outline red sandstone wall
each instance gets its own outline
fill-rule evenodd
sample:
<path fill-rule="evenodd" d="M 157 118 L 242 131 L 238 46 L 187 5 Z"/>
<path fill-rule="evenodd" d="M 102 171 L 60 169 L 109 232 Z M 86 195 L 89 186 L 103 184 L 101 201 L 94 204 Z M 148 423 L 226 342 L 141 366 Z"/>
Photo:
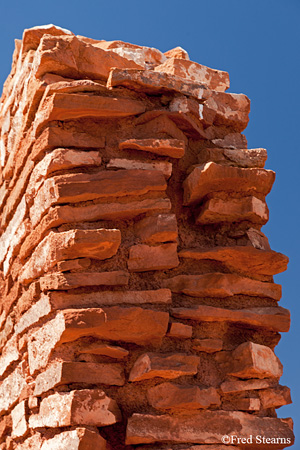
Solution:
<path fill-rule="evenodd" d="M 269 220 L 265 198 L 274 183 L 275 173 L 263 168 L 267 157 L 265 149 L 248 149 L 242 132 L 247 125 L 250 103 L 246 95 L 225 93 L 229 86 L 229 74 L 191 62 L 185 50 L 178 48 L 163 54 L 158 50 L 118 42 L 94 41 L 53 27 L 25 30 L 22 42 L 17 40 L 11 73 L 5 84 L 1 100 L 0 251 L 1 277 L 0 338 L 0 450 L 179 449 L 189 450 L 280 449 L 292 444 L 291 419 L 277 419 L 276 408 L 291 402 L 288 388 L 278 384 L 283 367 L 273 352 L 282 332 L 289 331 L 290 313 L 278 305 L 282 288 L 273 282 L 273 275 L 286 269 L 287 257 L 270 249 L 267 238 L 259 229 Z M 268 444 L 222 445 L 222 435 L 235 435 L 241 439 L 262 436 Z"/>

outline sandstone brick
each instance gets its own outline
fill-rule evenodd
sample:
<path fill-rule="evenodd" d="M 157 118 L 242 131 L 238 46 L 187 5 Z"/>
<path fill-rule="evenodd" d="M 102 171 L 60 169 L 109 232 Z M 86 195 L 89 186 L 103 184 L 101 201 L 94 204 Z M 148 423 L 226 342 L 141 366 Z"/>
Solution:
<path fill-rule="evenodd" d="M 225 266 L 234 271 L 244 274 L 250 274 L 254 277 L 256 274 L 263 275 L 273 275 L 285 271 L 287 267 L 288 259 L 285 255 L 272 251 L 261 250 L 248 246 L 235 246 L 233 247 L 217 247 L 213 248 L 191 249 L 182 250 L 179 254 L 180 257 L 185 258 L 191 258 L 197 260 L 206 260 L 204 259 L 220 261 L 225 264 Z"/>
<path fill-rule="evenodd" d="M 212 198 L 207 201 L 201 209 L 196 219 L 196 223 L 203 224 L 207 224 L 225 222 L 235 222 L 248 221 L 262 225 L 263 225 L 268 221 L 269 215 L 268 207 L 265 202 L 253 196 L 248 196 L 248 197 L 226 200 L 218 198 Z"/>
<path fill-rule="evenodd" d="M 52 311 L 52 306 L 47 296 L 45 295 L 41 295 L 40 299 L 33 304 L 18 320 L 14 327 L 15 334 L 18 335 L 22 333 L 27 329 L 36 323 L 42 318 L 48 315 Z"/>
<path fill-rule="evenodd" d="M 184 410 L 186 413 L 190 410 L 205 409 L 211 406 L 220 405 L 220 397 L 215 388 L 201 389 L 197 386 L 179 385 L 167 382 L 158 385 L 149 389 L 147 393 L 147 397 L 150 405 L 157 409 L 176 411 Z"/>
<path fill-rule="evenodd" d="M 156 270 L 161 270 L 170 269 L 178 266 L 179 262 L 177 254 L 177 244 L 173 243 L 169 243 L 156 246 L 150 246 L 142 244 L 131 247 L 129 254 L 128 267 L 129 271 L 136 272 L 140 272 Z"/>
<path fill-rule="evenodd" d="M 246 235 L 248 238 L 252 246 L 255 248 L 263 250 L 270 250 L 270 247 L 268 239 L 262 232 L 257 230 L 253 228 L 249 228 L 246 233 Z"/>
<path fill-rule="evenodd" d="M 41 243 L 37 246 L 28 262 L 25 265 L 20 276 L 20 281 L 26 284 L 46 272 L 58 262 L 67 259 L 75 259 L 79 257 L 89 257 L 101 260 L 110 258 L 117 253 L 121 240 L 121 235 L 119 230 L 113 229 L 79 230 L 77 229 L 59 233 L 52 232 L 45 237 Z"/>
<path fill-rule="evenodd" d="M 209 162 L 200 166 L 196 167 L 183 183 L 184 189 L 184 204 L 189 205 L 199 201 L 208 194 L 220 191 L 228 191 L 241 192 L 245 194 L 260 194 L 267 195 L 270 191 L 275 178 L 275 173 L 269 170 L 252 168 L 242 168 L 220 165 L 213 162 Z"/>
<path fill-rule="evenodd" d="M 230 393 L 241 392 L 251 390 L 256 390 L 265 389 L 273 387 L 277 384 L 277 380 L 271 379 L 250 379 L 248 380 L 233 380 L 224 381 L 220 386 L 221 391 L 225 393 Z"/>
<path fill-rule="evenodd" d="M 125 382 L 123 370 L 121 365 L 117 364 L 94 363 L 78 362 L 58 362 L 52 364 L 43 372 L 37 376 L 35 386 L 34 395 L 39 396 L 43 393 L 60 385 L 65 385 L 73 383 L 96 384 L 101 384 L 122 386 Z"/>
<path fill-rule="evenodd" d="M 166 58 L 164 54 L 156 48 L 152 48 L 144 46 L 140 46 L 133 44 L 117 40 L 118 41 L 99 41 L 94 45 L 100 48 L 107 50 L 111 50 L 129 60 L 133 60 L 134 61 L 142 66 L 149 67 L 157 65 L 162 63 Z"/>
<path fill-rule="evenodd" d="M 11 413 L 12 421 L 12 436 L 15 437 L 20 437 L 24 435 L 27 431 L 28 430 L 28 426 L 26 418 L 26 408 L 25 401 L 22 401 L 13 409 Z"/>
<path fill-rule="evenodd" d="M 81 129 L 70 129 L 57 126 L 55 123 L 46 128 L 33 144 L 32 153 L 33 158 L 36 159 L 44 152 L 58 148 L 66 148 L 70 147 L 82 149 L 86 148 L 89 149 L 97 149 L 105 147 L 105 137 L 92 134 L 91 133 Z"/>
<path fill-rule="evenodd" d="M 34 27 L 24 30 L 22 38 L 22 52 L 25 53 L 31 50 L 36 50 L 38 47 L 41 39 L 45 34 L 53 36 L 72 35 L 74 34 L 70 31 L 54 25 L 50 24 L 49 25 L 39 26 Z"/>
<path fill-rule="evenodd" d="M 0 265 L 4 260 L 6 255 L 10 247 L 19 245 L 19 239 L 16 239 L 15 236 L 18 230 L 22 225 L 25 219 L 27 208 L 25 198 L 23 198 L 18 206 L 12 219 L 9 224 L 0 238 Z"/>
<path fill-rule="evenodd" d="M 203 322 L 225 322 L 240 323 L 249 326 L 266 328 L 275 331 L 285 332 L 289 330 L 290 324 L 290 314 L 287 309 L 280 307 L 265 307 L 238 309 L 226 309 L 203 305 L 192 308 L 172 308 L 172 316 L 184 319 L 196 320 Z"/>
<path fill-rule="evenodd" d="M 161 72 L 157 72 L 153 70 L 121 69 L 112 68 L 107 83 L 107 87 L 110 88 L 118 86 L 122 86 L 140 92 L 156 95 L 162 93 L 177 92 L 186 95 L 192 96 L 198 99 L 207 98 L 211 95 L 206 86 L 201 83 L 202 82 L 188 80 L 176 75 Z"/>
<path fill-rule="evenodd" d="M 240 133 L 235 132 L 227 134 L 224 137 L 220 138 L 215 138 L 215 136 L 212 137 L 212 143 L 218 147 L 232 149 L 243 149 L 247 148 L 247 141 L 246 137 L 242 134 Z"/>
<path fill-rule="evenodd" d="M 156 67 L 155 71 L 168 73 L 176 75 L 189 80 L 194 81 L 205 84 L 211 89 L 218 91 L 224 91 L 229 88 L 229 77 L 228 73 L 218 70 L 212 69 L 202 65 L 185 59 L 173 57 L 169 57 L 162 65 Z"/>
<path fill-rule="evenodd" d="M 55 37 L 44 35 L 41 40 L 36 54 L 34 63 L 36 76 L 40 77 L 48 72 L 53 73 L 72 78 L 83 78 L 100 79 L 107 78 L 111 67 L 124 68 L 142 68 L 141 66 L 111 51 L 106 51 L 94 45 L 88 44 L 79 39 L 74 36 L 63 36 Z"/>
<path fill-rule="evenodd" d="M 119 147 L 121 150 L 125 149 L 132 150 L 136 150 L 147 151 L 155 154 L 172 157 L 173 158 L 180 158 L 184 156 L 185 150 L 185 143 L 176 139 L 131 139 L 119 142 Z"/>
<path fill-rule="evenodd" d="M 54 319 L 50 320 L 31 335 L 28 345 L 30 371 L 33 373 L 37 370 L 47 365 L 50 356 L 53 350 L 56 346 L 65 342 L 73 341 L 84 336 L 91 336 L 106 340 L 129 342 L 135 343 L 139 345 L 159 345 L 167 330 L 168 324 L 169 314 L 164 312 L 156 311 L 134 307 L 124 308 L 116 306 L 117 307 L 96 308 L 69 310 L 65 310 L 57 313 Z"/>
<path fill-rule="evenodd" d="M 15 369 L 10 375 L 3 380 L 0 386 L 0 414 L 2 414 L 10 409 L 17 401 L 23 390 L 26 386 L 26 383 L 22 363 L 15 368 Z"/>
<path fill-rule="evenodd" d="M 188 339 L 192 337 L 192 333 L 193 329 L 191 326 L 187 325 L 178 322 L 174 322 L 170 324 L 170 328 L 168 332 L 167 336 L 173 338 Z"/>
<path fill-rule="evenodd" d="M 198 155 L 198 161 L 201 165 L 210 161 L 214 162 L 218 164 L 241 167 L 246 168 L 263 168 L 267 159 L 267 153 L 266 149 L 260 148 L 251 149 L 243 148 L 245 149 L 217 148 L 203 148 Z"/>
<path fill-rule="evenodd" d="M 91 292 L 76 294 L 69 294 L 64 292 L 60 293 L 51 293 L 49 299 L 50 302 L 55 309 L 62 309 L 81 306 L 93 306 L 98 305 L 98 306 L 122 304 L 136 305 L 149 304 L 170 304 L 172 301 L 171 292 L 167 289 L 159 289 L 155 290 L 127 291 L 107 291 Z"/>
<path fill-rule="evenodd" d="M 178 236 L 178 232 L 176 216 L 173 214 L 161 214 L 157 216 L 151 216 L 143 219 L 136 224 L 135 231 L 138 237 L 144 242 L 150 244 L 154 244 L 164 242 L 176 241 Z"/>
<path fill-rule="evenodd" d="M 292 403 L 290 391 L 289 387 L 279 385 L 270 389 L 261 389 L 259 392 L 259 396 L 263 409 L 274 408 L 278 408 L 285 405 Z"/>
<path fill-rule="evenodd" d="M 80 349 L 81 353 L 87 354 L 102 355 L 107 356 L 111 358 L 118 359 L 123 359 L 129 355 L 129 351 L 121 347 L 117 346 L 113 346 L 111 345 L 94 342 L 87 345 L 81 345 L 79 351 Z"/>
<path fill-rule="evenodd" d="M 161 171 L 164 175 L 166 179 L 169 179 L 172 174 L 172 164 L 166 161 L 154 161 L 148 160 L 144 161 L 128 159 L 118 158 L 114 158 L 109 160 L 108 164 L 105 166 L 108 168 L 126 169 L 149 170 L 157 170 Z"/>
<path fill-rule="evenodd" d="M 190 296 L 197 297 L 229 297 L 235 295 L 243 295 L 263 297 L 269 297 L 279 301 L 281 297 L 281 286 L 273 283 L 262 282 L 234 274 L 225 274 L 216 272 L 200 275 L 180 275 L 163 281 L 163 287 L 168 287 L 172 292 L 179 293 L 183 293 Z"/>
<path fill-rule="evenodd" d="M 126 203 L 114 203 L 92 204 L 78 207 L 69 205 L 59 206 L 51 208 L 45 216 L 41 219 L 36 227 L 32 232 L 25 240 L 20 250 L 19 256 L 22 261 L 26 259 L 33 249 L 42 239 L 45 235 L 48 229 L 58 226 L 65 223 L 69 223 L 85 221 L 106 220 L 118 220 L 131 219 L 145 213 L 154 212 L 168 212 L 171 208 L 171 201 L 167 198 L 159 198 L 157 199 L 148 199 Z M 40 216 L 40 211 L 37 207 L 36 213 Z"/>
<path fill-rule="evenodd" d="M 55 435 L 54 437 L 45 441 L 44 442 L 40 450 L 61 450 L 65 449 L 72 450 L 82 450 L 89 449 L 106 450 L 108 449 L 106 440 L 96 432 L 85 428 L 77 428 L 70 431 L 65 431 Z"/>
<path fill-rule="evenodd" d="M 3 263 L 3 273 L 5 278 L 8 275 L 13 263 L 14 259 L 18 254 L 18 251 L 20 247 L 22 242 L 28 233 L 31 227 L 30 221 L 27 217 L 21 224 L 18 228 L 15 233 L 10 240 L 10 246 L 7 254 Z"/>
<path fill-rule="evenodd" d="M 219 126 L 225 126 L 234 128 L 235 131 L 243 131 L 247 126 L 249 121 L 250 101 L 248 97 L 242 94 L 236 94 L 220 92 L 212 92 L 212 94 L 205 102 L 202 109 L 199 110 L 199 114 L 200 120 L 209 117 L 209 119 L 205 122 Z"/>
<path fill-rule="evenodd" d="M 106 97 L 77 94 L 72 94 L 56 93 L 44 99 L 40 106 L 36 118 L 35 125 L 37 134 L 48 122 L 56 120 L 64 121 L 65 120 L 72 120 L 86 117 L 107 118 L 119 118 L 137 115 L 143 113 L 146 109 L 143 103 L 137 100 L 121 98 Z"/>
<path fill-rule="evenodd" d="M 76 167 L 100 166 L 102 158 L 97 151 L 82 151 L 64 148 L 58 148 L 47 154 L 35 167 L 34 166 L 27 191 L 26 196 L 32 198 L 36 193 L 43 182 L 50 174 L 60 170 L 69 170 Z"/>
<path fill-rule="evenodd" d="M 197 372 L 197 367 L 200 361 L 199 357 L 190 355 L 177 353 L 173 354 L 165 354 L 145 353 L 138 358 L 132 368 L 129 377 L 129 381 L 133 382 L 151 379 L 157 377 L 170 379 L 177 378 L 184 375 L 195 375 Z"/>
<path fill-rule="evenodd" d="M 129 274 L 124 271 L 113 271 L 111 272 L 101 272 L 97 273 L 93 272 L 67 273 L 52 273 L 40 278 L 40 285 L 42 290 L 63 290 L 72 289 L 83 286 L 123 286 L 128 285 L 129 279 Z"/>
<path fill-rule="evenodd" d="M 164 53 L 164 55 L 168 58 L 173 58 L 189 60 L 189 56 L 187 51 L 181 47 L 179 46 L 176 47 Z"/>
<path fill-rule="evenodd" d="M 271 349 L 268 347 L 250 342 L 244 342 L 233 351 L 232 356 L 232 368 L 229 374 L 236 377 L 245 379 L 252 378 L 280 378 L 282 374 L 282 365 Z"/>
<path fill-rule="evenodd" d="M 41 218 L 51 206 L 60 203 L 76 203 L 90 200 L 101 199 L 113 199 L 154 193 L 159 193 L 163 194 L 167 186 L 165 179 L 162 173 L 158 171 L 146 170 L 136 170 L 107 171 L 103 171 L 93 174 L 70 174 L 57 176 L 47 180 L 37 194 L 33 205 L 30 210 L 30 217 L 34 227 L 39 222 Z M 91 205 L 94 207 L 93 211 L 97 211 L 97 205 Z M 105 213 L 102 205 L 102 213 L 105 220 Z M 108 218 L 110 206 L 105 205 L 108 210 Z"/>
<path fill-rule="evenodd" d="M 193 350 L 209 353 L 214 353 L 222 350 L 223 348 L 223 343 L 222 339 L 217 339 L 208 338 L 204 339 L 194 339 L 192 343 Z"/>
<path fill-rule="evenodd" d="M 259 417 L 241 412 L 209 411 L 202 411 L 197 414 L 189 416 L 175 416 L 163 415 L 155 416 L 144 414 L 135 414 L 129 418 L 127 427 L 126 440 L 126 445 L 134 445 L 146 443 L 149 444 L 156 442 L 167 443 L 171 442 L 174 443 L 210 444 L 214 445 L 222 442 L 222 437 L 228 433 L 243 438 L 247 438 L 251 435 L 255 436 L 262 435 L 266 438 L 280 437 L 284 439 L 289 439 L 292 445 L 293 439 L 293 434 L 288 425 L 281 419 L 265 417 Z"/>
<path fill-rule="evenodd" d="M 5 324 L 3 328 L 0 333 L 0 348 L 2 349 L 6 343 L 13 330 L 14 324 L 13 326 L 13 321 L 11 317 L 11 315 L 10 315 L 6 317 Z"/>
<path fill-rule="evenodd" d="M 29 426 L 33 429 L 44 427 L 48 427 L 52 428 L 68 426 L 81 425 L 108 426 L 113 424 L 121 420 L 121 413 L 116 402 L 107 396 L 102 390 L 98 389 L 91 390 L 87 389 L 76 390 L 65 393 L 55 393 L 42 400 L 39 413 L 35 415 L 31 415 L 29 419 Z"/>
<path fill-rule="evenodd" d="M 72 270 L 85 269 L 89 268 L 91 264 L 91 259 L 89 258 L 77 258 L 79 259 L 61 261 L 57 263 L 57 268 L 60 272 L 64 272 Z"/>

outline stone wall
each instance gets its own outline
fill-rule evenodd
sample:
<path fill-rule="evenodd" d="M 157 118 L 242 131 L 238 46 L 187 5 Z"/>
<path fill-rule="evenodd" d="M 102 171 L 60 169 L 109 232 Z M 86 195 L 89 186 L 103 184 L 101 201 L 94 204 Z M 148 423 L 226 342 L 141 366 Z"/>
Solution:
<path fill-rule="evenodd" d="M 0 325 L 0 450 L 178 449 L 191 450 L 229 450 L 247 448 L 281 449 L 293 444 L 292 419 L 277 419 L 276 408 L 291 402 L 289 389 L 279 384 L 283 366 L 273 352 L 282 332 L 289 331 L 289 312 L 278 305 L 282 288 L 273 282 L 273 275 L 286 270 L 288 258 L 270 249 L 266 236 L 260 230 L 269 218 L 265 198 L 274 183 L 275 173 L 265 169 L 266 149 L 247 149 L 247 139 L 240 133 L 247 127 L 250 102 L 245 95 L 224 92 L 230 87 L 228 74 L 190 61 L 187 52 L 179 47 L 163 54 L 159 50 L 116 41 L 96 41 L 53 26 L 25 30 L 22 41 L 17 40 L 11 72 L 5 84 L 1 100 L 0 247 L 1 288 Z"/>

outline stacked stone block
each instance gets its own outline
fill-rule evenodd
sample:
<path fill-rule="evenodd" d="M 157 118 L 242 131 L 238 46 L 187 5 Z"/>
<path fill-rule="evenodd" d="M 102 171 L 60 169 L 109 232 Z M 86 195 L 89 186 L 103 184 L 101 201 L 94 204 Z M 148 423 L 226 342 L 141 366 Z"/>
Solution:
<path fill-rule="evenodd" d="M 83 450 L 87 449 L 210 450 L 257 448 L 256 444 L 237 441 L 225 446 L 221 436 L 237 436 L 243 440 L 260 435 L 269 449 L 281 449 L 293 444 L 292 419 L 277 419 L 276 408 L 291 402 L 289 389 L 279 384 L 283 366 L 273 352 L 281 333 L 289 330 L 290 313 L 278 305 L 282 288 L 273 282 L 273 275 L 286 270 L 287 257 L 270 249 L 266 236 L 260 230 L 269 218 L 265 198 L 274 183 L 275 173 L 264 168 L 267 152 L 263 149 L 247 149 L 247 139 L 240 133 L 247 127 L 250 102 L 245 95 L 224 92 L 230 87 L 228 74 L 190 61 L 187 52 L 179 47 L 167 52 L 117 41 L 96 41 L 53 26 L 25 29 L 22 41 L 16 41 L 11 74 L 5 83 L 1 100 L 0 249 L 1 278 L 0 335 L 0 450 Z"/>

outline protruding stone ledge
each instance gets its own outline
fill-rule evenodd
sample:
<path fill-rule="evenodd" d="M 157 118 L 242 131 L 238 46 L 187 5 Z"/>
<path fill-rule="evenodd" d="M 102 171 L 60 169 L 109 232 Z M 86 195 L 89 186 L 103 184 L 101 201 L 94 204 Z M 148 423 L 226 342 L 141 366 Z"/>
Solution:
<path fill-rule="evenodd" d="M 252 327 L 260 327 L 279 332 L 288 332 L 290 325 L 290 314 L 288 310 L 281 307 L 265 307 L 241 309 L 226 309 L 203 305 L 192 308 L 172 308 L 172 315 L 177 318 L 194 320 L 204 322 L 229 322 L 239 324 L 243 324 Z"/>
<path fill-rule="evenodd" d="M 200 166 L 196 167 L 183 183 L 184 189 L 184 205 L 190 205 L 200 201 L 204 197 L 208 194 L 220 191 L 225 191 L 240 192 L 248 195 L 257 193 L 263 195 L 267 195 L 271 189 L 275 179 L 275 173 L 271 170 L 251 168 L 241 168 L 217 164 L 213 162 L 209 162 Z"/>
<path fill-rule="evenodd" d="M 196 260 L 213 260 L 223 262 L 226 266 L 234 271 L 245 274 L 249 273 L 254 277 L 257 275 L 272 275 L 283 272 L 287 269 L 288 257 L 280 253 L 274 251 L 260 250 L 250 246 L 237 246 L 233 247 L 225 247 L 203 248 L 197 249 L 197 248 L 181 250 L 178 255 L 183 258 L 188 258 Z"/>
<path fill-rule="evenodd" d="M 156 442 L 167 443 L 190 443 L 209 444 L 213 445 L 220 444 L 223 436 L 229 434 L 248 439 L 250 435 L 264 437 L 270 439 L 276 437 L 280 440 L 277 444 L 269 445 L 269 448 L 276 450 L 292 445 L 294 439 L 292 431 L 288 425 L 283 419 L 258 417 L 242 412 L 208 411 L 204 411 L 191 416 L 179 416 L 159 415 L 135 414 L 129 418 L 127 427 L 126 442 L 127 445 L 149 444 Z M 258 447 L 255 443 L 246 447 L 253 450 Z M 284 440 L 285 445 L 281 445 L 280 438 Z"/>
<path fill-rule="evenodd" d="M 128 140 L 119 142 L 119 148 L 129 150 L 138 150 L 145 151 L 164 156 L 168 156 L 174 158 L 180 158 L 184 156 L 185 150 L 185 142 L 175 139 L 132 139 Z"/>

